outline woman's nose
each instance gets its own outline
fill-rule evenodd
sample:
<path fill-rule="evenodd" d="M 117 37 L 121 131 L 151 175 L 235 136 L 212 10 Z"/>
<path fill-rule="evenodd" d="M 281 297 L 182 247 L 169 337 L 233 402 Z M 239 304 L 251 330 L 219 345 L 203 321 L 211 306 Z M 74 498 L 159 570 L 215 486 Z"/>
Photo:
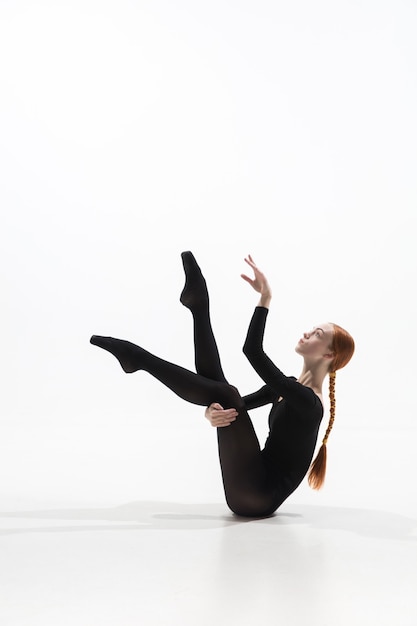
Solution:
<path fill-rule="evenodd" d="M 309 335 L 309 333 L 305 332 L 304 331 L 303 336 L 305 339 L 308 339 Z"/>

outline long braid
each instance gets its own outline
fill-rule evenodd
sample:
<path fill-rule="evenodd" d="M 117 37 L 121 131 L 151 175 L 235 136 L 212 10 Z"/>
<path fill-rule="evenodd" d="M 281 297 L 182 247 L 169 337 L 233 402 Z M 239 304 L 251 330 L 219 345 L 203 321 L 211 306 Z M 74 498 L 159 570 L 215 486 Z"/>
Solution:
<path fill-rule="evenodd" d="M 318 453 L 311 466 L 308 477 L 308 484 L 314 489 L 318 490 L 323 486 L 326 472 L 327 458 L 327 443 L 335 418 L 335 409 L 336 405 L 335 396 L 335 387 L 336 371 L 329 372 L 329 387 L 330 409 L 330 417 L 327 429 L 324 436 L 321 446 Z"/>

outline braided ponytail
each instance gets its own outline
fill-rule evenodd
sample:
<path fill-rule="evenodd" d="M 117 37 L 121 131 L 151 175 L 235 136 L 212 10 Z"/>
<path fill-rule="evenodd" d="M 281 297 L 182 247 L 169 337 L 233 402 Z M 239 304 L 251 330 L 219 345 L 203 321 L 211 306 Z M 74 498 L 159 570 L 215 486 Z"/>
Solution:
<path fill-rule="evenodd" d="M 308 482 L 311 488 L 318 490 L 323 486 L 325 478 L 327 461 L 327 443 L 335 418 L 335 408 L 336 404 L 335 399 L 335 387 L 336 371 L 329 372 L 329 386 L 330 408 L 330 417 L 327 429 L 318 453 L 311 466 L 308 477 Z"/>
<path fill-rule="evenodd" d="M 333 324 L 333 336 L 332 349 L 335 355 L 331 363 L 331 370 L 329 374 L 330 417 L 328 426 L 319 451 L 310 468 L 308 479 L 309 485 L 314 489 L 320 489 L 323 485 L 326 473 L 327 451 L 326 445 L 335 420 L 335 387 L 336 371 L 344 367 L 350 360 L 354 352 L 355 346 L 354 341 L 350 334 L 340 326 Z"/>

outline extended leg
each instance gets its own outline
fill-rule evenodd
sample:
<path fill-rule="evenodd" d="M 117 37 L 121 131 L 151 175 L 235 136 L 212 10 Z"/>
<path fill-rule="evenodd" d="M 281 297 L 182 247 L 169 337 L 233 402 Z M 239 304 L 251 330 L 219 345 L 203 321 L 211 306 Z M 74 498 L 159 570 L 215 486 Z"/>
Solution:
<path fill-rule="evenodd" d="M 158 357 L 131 342 L 110 337 L 105 337 L 93 335 L 90 340 L 92 344 L 105 349 L 116 357 L 125 372 L 132 373 L 139 370 L 143 370 L 148 372 L 184 400 L 197 405 L 206 406 L 215 401 L 224 402 L 229 394 L 225 393 L 230 387 L 227 383 L 215 381 L 195 373 Z"/>
<path fill-rule="evenodd" d="M 189 250 L 181 254 L 186 280 L 185 286 L 181 294 L 180 299 L 181 303 L 191 311 L 193 317 L 194 331 L 195 363 L 197 373 L 214 380 L 226 382 L 221 364 L 218 350 L 211 324 L 209 309 L 209 297 L 205 279 L 193 255 Z"/>

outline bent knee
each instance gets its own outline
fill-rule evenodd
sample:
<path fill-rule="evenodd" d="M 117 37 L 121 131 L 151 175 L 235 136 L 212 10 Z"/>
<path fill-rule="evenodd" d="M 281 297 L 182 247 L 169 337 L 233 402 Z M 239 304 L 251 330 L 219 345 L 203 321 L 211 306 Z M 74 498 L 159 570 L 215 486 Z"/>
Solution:
<path fill-rule="evenodd" d="M 224 408 L 232 408 L 241 409 L 245 407 L 242 397 L 239 392 L 237 388 L 227 383 L 224 383 L 218 388 L 220 398 L 218 400 Z"/>

